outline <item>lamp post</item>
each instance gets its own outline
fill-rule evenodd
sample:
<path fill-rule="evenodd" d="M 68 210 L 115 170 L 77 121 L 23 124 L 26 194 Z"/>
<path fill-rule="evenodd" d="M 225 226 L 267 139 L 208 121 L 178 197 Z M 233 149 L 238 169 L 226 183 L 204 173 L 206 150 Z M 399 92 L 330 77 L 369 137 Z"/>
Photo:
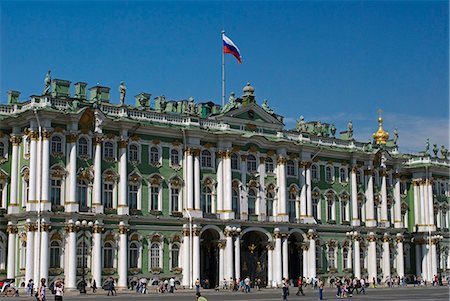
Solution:
<path fill-rule="evenodd" d="M 87 228 L 91 228 L 93 226 L 93 222 L 91 221 L 82 220 L 81 223 L 79 220 L 75 223 L 77 227 L 83 231 L 82 242 L 82 281 L 80 282 L 79 289 L 80 293 L 86 294 L 86 290 L 85 271 L 85 258 L 86 254 L 85 249 L 85 243 L 86 237 L 85 233 Z"/>

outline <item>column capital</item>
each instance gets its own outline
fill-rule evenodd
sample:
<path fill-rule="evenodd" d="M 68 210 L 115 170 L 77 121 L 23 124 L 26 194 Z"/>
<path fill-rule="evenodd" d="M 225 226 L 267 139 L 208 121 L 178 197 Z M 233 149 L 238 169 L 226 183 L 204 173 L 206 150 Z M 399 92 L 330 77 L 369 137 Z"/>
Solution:
<path fill-rule="evenodd" d="M 396 179 L 400 179 L 401 176 L 399 172 L 394 172 L 393 174 L 393 178 Z"/>
<path fill-rule="evenodd" d="M 38 140 L 39 138 L 39 132 L 35 131 L 30 131 L 28 134 L 31 140 Z"/>
<path fill-rule="evenodd" d="M 66 224 L 65 228 L 65 232 L 68 233 L 72 233 L 77 231 L 77 226 L 73 223 L 68 223 L 70 224 Z"/>
<path fill-rule="evenodd" d="M 18 136 L 11 136 L 10 138 L 10 142 L 11 142 L 13 146 L 19 146 L 21 144 L 22 140 L 22 138 Z"/>
<path fill-rule="evenodd" d="M 53 132 L 51 131 L 45 130 L 47 131 L 42 132 L 42 136 L 43 140 L 49 140 Z"/>
<path fill-rule="evenodd" d="M 381 169 L 379 173 L 380 173 L 380 176 L 385 177 L 387 173 L 386 170 L 387 169 Z"/>
<path fill-rule="evenodd" d="M 101 234 L 103 232 L 104 228 L 100 225 L 94 225 L 92 228 L 92 233 L 99 233 Z"/>
<path fill-rule="evenodd" d="M 280 165 L 285 165 L 287 161 L 287 158 L 283 156 L 278 156 L 277 159 L 277 164 Z"/>
<path fill-rule="evenodd" d="M 74 143 L 76 142 L 78 138 L 78 134 L 76 133 L 71 133 L 66 135 L 66 139 L 67 143 Z"/>
<path fill-rule="evenodd" d="M 222 153 L 223 159 L 231 159 L 232 153 L 230 150 L 224 150 Z"/>
<path fill-rule="evenodd" d="M 18 233 L 18 229 L 17 225 L 8 225 L 7 228 L 7 233 L 10 234 L 16 234 Z"/>
<path fill-rule="evenodd" d="M 358 169 L 358 167 L 359 166 L 355 165 L 351 167 L 351 171 L 352 173 L 356 173 Z"/>
<path fill-rule="evenodd" d="M 382 239 L 381 239 L 383 243 L 387 243 L 385 242 L 389 243 L 391 239 L 391 238 L 388 234 L 384 234 L 386 235 L 383 235 Z"/>
<path fill-rule="evenodd" d="M 28 232 L 34 232 L 38 229 L 37 228 L 36 224 L 28 223 L 26 224 L 25 225 L 25 230 Z"/>
<path fill-rule="evenodd" d="M 364 175 L 367 176 L 372 176 L 373 174 L 373 170 L 371 169 L 365 169 L 364 171 Z"/>
<path fill-rule="evenodd" d="M 300 161 L 299 163 L 299 167 L 304 168 L 309 168 L 311 166 L 311 162 L 304 161 Z"/>
<path fill-rule="evenodd" d="M 377 238 L 376 234 L 369 234 L 367 237 L 367 241 L 370 242 L 376 242 Z"/>
<path fill-rule="evenodd" d="M 41 224 L 41 232 L 49 232 L 51 230 L 52 226 L 49 224 Z"/>
<path fill-rule="evenodd" d="M 218 243 L 218 245 L 217 245 L 219 249 L 225 249 L 226 247 L 226 241 L 224 240 L 219 240 Z"/>
<path fill-rule="evenodd" d="M 183 228 L 181 232 L 183 236 L 189 236 L 190 234 L 190 232 L 188 228 Z"/>
<path fill-rule="evenodd" d="M 266 246 L 267 250 L 274 250 L 275 246 L 274 247 L 274 243 L 268 243 Z"/>
<path fill-rule="evenodd" d="M 397 235 L 395 238 L 396 243 L 401 243 L 405 240 L 404 239 L 403 235 Z"/>
<path fill-rule="evenodd" d="M 104 137 L 99 135 L 97 135 L 93 137 L 93 144 L 96 145 L 101 145 L 104 139 Z"/>
<path fill-rule="evenodd" d="M 281 239 L 282 237 L 282 233 L 278 232 L 274 232 L 272 235 L 273 238 L 276 239 Z"/>
<path fill-rule="evenodd" d="M 192 231 L 193 236 L 200 236 L 201 229 L 197 228 L 194 228 Z"/>
<path fill-rule="evenodd" d="M 120 235 L 127 234 L 128 230 L 129 232 L 129 227 L 128 227 L 124 225 L 120 225 L 118 229 L 118 232 Z"/>
<path fill-rule="evenodd" d="M 118 143 L 119 149 L 122 148 L 127 148 L 128 144 L 128 139 L 121 139 Z"/>
<path fill-rule="evenodd" d="M 309 240 L 316 240 L 314 239 L 318 238 L 318 236 L 316 232 L 312 230 L 311 230 L 309 231 L 308 231 L 307 235 L 306 235 Z"/>
<path fill-rule="evenodd" d="M 309 243 L 302 243 L 301 245 L 301 249 L 304 251 L 308 251 L 310 246 Z"/>
<path fill-rule="evenodd" d="M 185 149 L 185 154 L 186 156 L 190 156 L 194 155 L 194 149 L 190 147 L 189 147 Z"/>

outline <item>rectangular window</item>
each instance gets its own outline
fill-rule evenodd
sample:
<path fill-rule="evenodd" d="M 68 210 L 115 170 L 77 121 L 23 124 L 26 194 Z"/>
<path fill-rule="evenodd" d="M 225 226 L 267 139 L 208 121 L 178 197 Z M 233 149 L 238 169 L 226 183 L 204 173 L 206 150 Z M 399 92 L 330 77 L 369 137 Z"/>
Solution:
<path fill-rule="evenodd" d="M 52 207 L 53 206 L 57 206 L 61 205 L 61 180 L 59 179 L 51 179 L 50 198 Z"/>
<path fill-rule="evenodd" d="M 88 189 L 86 183 L 83 181 L 79 181 L 78 184 L 78 194 L 77 192 L 80 209 L 86 209 L 87 207 L 87 199 Z"/>
<path fill-rule="evenodd" d="M 152 186 L 150 189 L 150 210 L 155 210 L 155 211 L 159 210 L 159 205 L 158 207 L 159 199 L 159 187 L 157 186 Z"/>
<path fill-rule="evenodd" d="M 113 186 L 115 186 L 111 183 L 104 183 L 103 197 L 104 207 L 105 208 L 113 208 Z"/>
<path fill-rule="evenodd" d="M 180 192 L 179 188 L 171 188 L 171 210 L 177 212 L 179 211 L 179 205 L 178 207 L 179 201 L 179 192 Z"/>
<path fill-rule="evenodd" d="M 341 220 L 342 222 L 347 221 L 347 213 L 346 211 L 347 207 L 347 203 L 345 202 L 341 202 Z"/>
<path fill-rule="evenodd" d="M 137 209 L 138 199 L 138 194 L 139 186 L 136 184 L 130 184 L 129 187 L 129 198 L 128 196 L 129 204 L 129 208 L 132 209 Z"/>

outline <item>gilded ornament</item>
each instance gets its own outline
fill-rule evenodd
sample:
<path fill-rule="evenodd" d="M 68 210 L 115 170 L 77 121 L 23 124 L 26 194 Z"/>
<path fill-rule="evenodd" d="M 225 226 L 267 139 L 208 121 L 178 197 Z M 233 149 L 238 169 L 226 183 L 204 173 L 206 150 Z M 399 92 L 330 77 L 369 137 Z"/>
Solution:
<path fill-rule="evenodd" d="M 373 138 L 377 144 L 386 144 L 387 139 L 388 141 L 389 136 L 388 132 L 384 131 L 383 127 L 382 126 L 383 120 L 381 116 L 381 110 L 379 110 L 379 119 L 378 117 L 379 128 L 377 132 L 373 134 Z"/>
<path fill-rule="evenodd" d="M 123 234 L 127 234 L 127 233 L 129 229 L 128 227 L 121 225 L 120 227 L 119 225 L 118 232 L 118 233 L 122 235 Z"/>
<path fill-rule="evenodd" d="M 241 159 L 244 163 L 247 159 L 247 155 L 241 155 Z"/>
<path fill-rule="evenodd" d="M 200 234 L 201 230 L 197 228 L 192 230 L 193 236 L 200 236 Z"/>
<path fill-rule="evenodd" d="M 189 229 L 186 229 L 186 228 L 181 231 L 181 232 L 183 236 L 189 236 L 190 234 L 190 233 Z"/>
<path fill-rule="evenodd" d="M 128 140 L 122 139 L 118 142 L 119 149 L 120 148 L 127 148 L 128 144 Z"/>
<path fill-rule="evenodd" d="M 277 159 L 277 164 L 280 165 L 285 165 L 287 161 L 287 158 L 283 157 L 284 156 L 279 156 Z"/>
<path fill-rule="evenodd" d="M 71 223 L 69 225 L 68 223 L 65 227 L 66 234 L 67 233 L 69 233 L 76 232 L 77 228 L 75 224 Z"/>
<path fill-rule="evenodd" d="M 52 132 L 50 131 L 46 131 L 42 132 L 42 138 L 45 140 L 49 140 L 52 134 Z"/>
<path fill-rule="evenodd" d="M 251 254 L 253 254 L 257 247 L 256 245 L 252 243 L 252 244 L 248 246 L 248 248 Z"/>
<path fill-rule="evenodd" d="M 96 145 L 101 145 L 103 141 L 103 137 L 101 136 L 95 136 L 93 139 L 93 144 Z"/>
<path fill-rule="evenodd" d="M 10 138 L 10 142 L 11 142 L 13 146 L 20 146 L 21 142 L 22 142 L 22 138 L 17 136 L 13 136 Z"/>
<path fill-rule="evenodd" d="M 41 224 L 41 232 L 49 232 L 51 229 L 52 228 L 50 224 Z"/>
<path fill-rule="evenodd" d="M 8 225 L 7 228 L 7 233 L 10 234 L 17 234 L 18 232 L 18 227 L 15 225 Z"/>
<path fill-rule="evenodd" d="M 30 139 L 33 140 L 38 140 L 39 138 L 39 132 L 34 131 L 30 131 L 29 134 Z"/>
<path fill-rule="evenodd" d="M 71 134 L 67 134 L 66 137 L 66 139 L 67 143 L 76 143 L 78 138 L 78 134 L 72 133 Z"/>

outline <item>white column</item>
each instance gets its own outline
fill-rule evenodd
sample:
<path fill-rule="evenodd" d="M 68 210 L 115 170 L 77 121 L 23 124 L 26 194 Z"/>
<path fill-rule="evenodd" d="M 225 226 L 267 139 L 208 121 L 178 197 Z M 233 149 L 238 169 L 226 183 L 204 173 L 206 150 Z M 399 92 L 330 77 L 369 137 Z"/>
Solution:
<path fill-rule="evenodd" d="M 34 249 L 35 247 L 34 260 L 34 272 L 33 279 L 39 279 L 40 275 L 40 263 L 41 259 L 40 257 L 41 253 L 40 242 L 40 233 L 37 229 L 34 233 L 34 240 L 35 244 Z M 39 225 L 36 226 L 39 227 Z"/>
<path fill-rule="evenodd" d="M 241 277 L 240 272 L 240 259 L 240 231 L 238 231 L 238 232 L 235 239 L 235 246 L 234 244 L 235 250 L 235 273 L 234 277 L 237 279 L 239 279 Z M 268 283 L 270 283 L 269 280 Z"/>
<path fill-rule="evenodd" d="M 431 242 L 431 270 L 430 277 L 429 281 L 433 281 L 431 277 L 433 277 L 438 274 L 437 269 L 437 259 L 436 244 L 437 242 L 434 238 Z"/>
<path fill-rule="evenodd" d="M 16 225 L 9 221 L 7 229 L 8 237 L 8 248 L 7 255 L 8 253 L 7 262 L 7 278 L 15 278 L 16 264 L 15 265 L 16 251 L 16 239 L 18 231 L 17 225 Z"/>
<path fill-rule="evenodd" d="M 313 218 L 312 203 L 311 181 L 311 163 L 307 163 L 309 164 L 306 167 L 306 182 L 307 192 L 306 190 L 307 196 L 306 194 L 307 201 L 306 199 L 307 205 L 307 216 L 311 218 L 312 219 Z"/>
<path fill-rule="evenodd" d="M 356 278 L 360 279 L 361 277 L 360 255 L 360 241 L 361 237 L 358 235 L 359 236 L 355 236 L 354 243 L 354 274 Z"/>
<path fill-rule="evenodd" d="M 308 265 L 309 259 L 308 257 L 309 243 L 308 241 L 305 241 L 302 246 L 302 259 L 303 269 L 303 273 L 302 277 L 308 278 L 309 276 L 309 269 Z"/>
<path fill-rule="evenodd" d="M 415 226 L 421 224 L 420 215 L 421 209 L 420 204 L 421 206 L 420 200 L 419 185 L 417 180 L 414 180 L 412 181 L 414 193 L 414 224 Z"/>
<path fill-rule="evenodd" d="M 288 221 L 287 206 L 286 201 L 287 203 L 286 191 L 287 193 L 286 180 L 286 169 L 285 171 L 286 163 L 286 158 L 281 156 L 277 158 L 277 174 L 278 196 L 278 216 L 277 220 L 280 221 Z"/>
<path fill-rule="evenodd" d="M 435 231 L 436 230 L 434 218 L 434 201 L 432 189 L 432 185 L 430 180 L 429 180 L 426 185 L 425 188 L 426 189 L 425 193 L 427 193 L 428 197 L 428 206 L 429 208 L 428 213 L 429 211 L 428 227 L 431 227 L 431 231 Z M 434 275 L 433 273 L 432 277 Z"/>
<path fill-rule="evenodd" d="M 367 176 L 367 180 L 366 201 L 366 226 L 369 227 L 375 227 L 377 223 L 374 218 L 374 204 L 373 183 L 373 174 L 371 170 L 367 170 L 366 169 L 365 174 Z M 371 281 L 370 278 L 369 281 Z"/>
<path fill-rule="evenodd" d="M 10 190 L 10 202 L 8 208 L 8 213 L 11 214 L 18 213 L 19 211 L 18 189 L 19 177 L 19 147 L 22 139 L 16 136 L 12 136 L 10 140 L 11 140 L 12 146 L 11 171 Z M 11 276 L 7 278 L 12 278 Z"/>
<path fill-rule="evenodd" d="M 428 222 L 429 207 L 427 206 L 426 199 L 427 195 L 425 194 L 425 190 L 424 185 L 422 182 L 419 187 L 420 198 L 421 208 L 422 209 L 419 213 L 420 215 L 421 225 L 426 225 L 430 224 Z"/>
<path fill-rule="evenodd" d="M 190 210 L 194 210 L 194 201 L 193 197 L 194 193 L 193 162 L 193 150 L 189 148 L 189 149 L 186 150 L 185 154 L 187 163 L 185 164 L 187 165 L 186 172 L 186 178 L 184 179 L 186 184 L 186 190 L 187 200 L 186 209 L 192 211 Z"/>
<path fill-rule="evenodd" d="M 288 238 L 287 234 L 285 234 L 283 235 L 282 244 L 282 248 L 283 266 L 283 274 L 282 274 L 284 278 L 289 279 L 289 272 L 288 267 L 289 269 L 289 265 L 288 258 L 289 260 L 288 247 Z"/>
<path fill-rule="evenodd" d="M 234 266 L 233 253 L 233 233 L 229 231 L 225 231 L 226 240 L 225 253 L 227 264 L 226 263 L 225 273 L 224 277 L 228 280 L 234 275 L 233 266 Z"/>
<path fill-rule="evenodd" d="M 216 188 L 217 195 L 217 199 L 216 197 L 217 203 L 217 213 L 223 215 L 224 206 L 223 189 L 223 180 L 224 182 L 223 175 L 223 153 L 219 152 L 217 157 L 218 163 L 217 171 L 216 175 L 217 181 L 217 190 Z M 224 279 L 220 279 L 221 282 Z"/>
<path fill-rule="evenodd" d="M 368 282 L 373 284 L 373 279 L 377 280 L 377 267 L 376 246 L 376 235 L 372 232 L 370 232 L 368 237 L 367 239 L 369 243 L 368 244 L 368 258 L 367 256 L 368 262 Z"/>
<path fill-rule="evenodd" d="M 200 227 L 194 227 L 197 225 L 194 225 L 193 234 L 193 238 L 192 236 L 193 241 L 193 245 L 192 249 L 193 253 L 193 259 L 192 268 L 193 270 L 192 283 L 195 284 L 196 279 L 200 279 Z"/>
<path fill-rule="evenodd" d="M 36 225 L 34 224 L 26 224 L 27 237 L 26 246 L 26 263 L 25 278 L 28 282 L 29 279 L 34 279 L 34 252 L 35 248 L 34 243 L 34 233 L 36 230 Z"/>
<path fill-rule="evenodd" d="M 223 190 L 224 214 L 224 218 L 227 219 L 234 219 L 234 213 L 232 209 L 232 182 L 231 159 L 231 152 L 227 150 L 224 154 L 223 159 L 223 179 L 224 181 L 223 186 Z"/>
<path fill-rule="evenodd" d="M 394 214 L 394 227 L 397 228 L 403 228 L 402 218 L 401 213 L 401 202 L 400 181 L 400 176 L 397 172 L 394 175 L 394 182 L 395 180 L 394 189 Z"/>
<path fill-rule="evenodd" d="M 219 267 L 219 282 L 221 286 L 223 284 L 223 280 L 226 279 L 228 281 L 229 281 L 229 277 L 228 280 L 224 275 L 226 274 L 224 273 L 225 257 L 224 250 L 226 246 L 221 242 L 220 241 L 218 245 L 219 251 L 219 263 L 218 261 Z"/>
<path fill-rule="evenodd" d="M 383 238 L 383 242 L 382 246 L 383 250 L 383 255 L 382 260 L 383 264 L 382 268 L 383 274 L 383 281 L 387 281 L 386 280 L 391 278 L 390 265 L 390 253 L 389 244 L 390 238 L 388 235 L 384 235 Z"/>
<path fill-rule="evenodd" d="M 421 262 L 422 268 L 421 267 L 422 273 L 422 278 L 428 281 L 430 280 L 429 277 L 428 271 L 429 261 L 428 257 L 429 255 L 428 248 L 428 244 L 422 244 L 421 246 L 422 252 L 421 250 L 422 256 L 422 264 Z"/>
<path fill-rule="evenodd" d="M 119 172 L 120 176 L 119 183 L 119 190 L 118 211 L 117 209 L 118 215 L 129 215 L 129 208 L 127 202 L 128 175 L 127 174 L 127 140 L 120 140 L 119 143 L 119 155 L 120 153 Z"/>
<path fill-rule="evenodd" d="M 185 227 L 183 227 L 183 257 L 182 255 L 183 261 L 183 270 L 182 285 L 185 287 L 189 287 L 192 285 L 191 276 L 191 266 L 190 261 L 191 257 L 190 248 L 190 233 L 189 228 Z"/>
<path fill-rule="evenodd" d="M 351 221 L 352 226 L 360 226 L 360 219 L 358 216 L 358 206 L 357 185 L 356 176 L 357 168 L 353 167 L 351 171 L 351 191 L 352 211 L 352 223 Z"/>
<path fill-rule="evenodd" d="M 94 225 L 92 232 L 93 240 L 92 238 L 93 243 L 92 250 L 92 277 L 96 282 L 97 286 L 102 283 L 102 237 L 101 239 L 103 229 L 102 226 L 98 225 Z"/>
<path fill-rule="evenodd" d="M 415 247 L 415 258 L 416 272 L 416 276 L 420 276 L 422 273 L 422 266 L 421 261 L 422 263 L 422 258 L 421 245 L 416 242 Z"/>
<path fill-rule="evenodd" d="M 101 182 L 102 174 L 101 165 L 102 159 L 101 155 L 102 143 L 102 137 L 96 136 L 94 139 L 94 168 L 93 191 L 93 195 L 92 206 L 95 210 L 96 213 L 103 213 L 103 208 L 101 198 L 101 190 L 102 186 Z M 99 283 L 95 277 L 96 283 Z"/>
<path fill-rule="evenodd" d="M 267 285 L 271 287 L 275 286 L 274 285 L 273 272 L 273 259 L 274 253 L 273 255 L 274 246 L 270 244 L 268 244 L 267 246 L 267 250 L 268 266 L 267 264 L 268 278 Z"/>
<path fill-rule="evenodd" d="M 200 167 L 199 152 L 197 151 L 194 157 L 194 200 L 195 210 L 202 212 L 201 211 L 201 204 L 200 200 L 201 196 L 200 181 L 201 181 L 200 176 Z M 200 216 L 202 216 L 201 213 Z"/>
<path fill-rule="evenodd" d="M 313 277 L 316 278 L 316 242 L 317 234 L 313 231 L 309 230 L 307 236 L 309 240 L 309 261 L 308 265 L 309 271 L 309 277 Z"/>
<path fill-rule="evenodd" d="M 402 235 L 401 234 L 397 234 L 396 238 L 397 248 L 396 260 L 397 262 L 397 273 L 400 278 L 404 277 L 404 266 L 403 241 L 404 239 Z"/>
<path fill-rule="evenodd" d="M 305 162 L 301 162 L 301 166 L 300 183 L 300 190 L 301 188 L 300 195 L 300 218 L 303 219 L 307 217 L 307 212 L 306 193 L 307 188 L 306 181 L 306 167 L 307 163 Z"/>
<path fill-rule="evenodd" d="M 50 141 L 49 141 L 51 132 L 45 131 L 42 135 L 42 156 L 41 154 L 42 159 L 41 166 L 42 170 L 41 175 L 41 211 L 47 211 L 51 210 L 50 197 L 49 198 L 50 178 Z M 45 277 L 46 279 L 49 277 Z"/>
<path fill-rule="evenodd" d="M 272 265 L 273 263 L 273 281 L 275 286 L 277 286 L 281 284 L 282 276 L 282 248 L 281 233 L 277 231 L 278 232 L 274 232 L 275 246 L 273 260 Z"/>
<path fill-rule="evenodd" d="M 49 262 L 48 263 L 49 255 L 49 235 L 50 225 L 48 224 L 42 224 L 41 227 L 41 243 L 40 248 L 41 246 L 40 259 L 40 274 L 39 278 L 44 278 L 48 280 L 48 276 Z"/>
<path fill-rule="evenodd" d="M 67 290 L 76 290 L 76 270 L 77 266 L 76 253 L 77 246 L 76 245 L 76 227 L 73 222 L 69 222 L 66 226 L 66 233 L 68 241 L 67 248 L 66 253 L 67 251 L 67 259 L 65 263 L 65 284 Z"/>
<path fill-rule="evenodd" d="M 65 202 L 66 204 L 65 208 L 66 212 L 77 212 L 79 208 L 78 201 L 76 197 L 77 179 L 77 166 L 76 161 L 77 157 L 76 150 L 76 144 L 77 134 L 70 134 L 72 135 L 67 135 L 66 139 L 69 144 L 69 163 L 68 161 L 69 167 L 68 173 L 69 191 L 69 196 L 67 201 Z M 65 285 L 68 285 L 67 281 Z"/>
<path fill-rule="evenodd" d="M 35 204 L 37 200 L 37 185 L 36 185 L 38 181 L 37 176 L 37 142 L 39 138 L 38 132 L 30 132 L 30 139 L 31 137 L 30 144 L 29 175 L 29 183 L 28 202 L 26 206 L 27 211 L 35 210 L 31 208 L 36 208 Z"/>
<path fill-rule="evenodd" d="M 348 252 L 347 265 L 350 268 L 354 268 L 353 265 L 353 249 L 351 244 L 350 244 Z"/>
<path fill-rule="evenodd" d="M 125 289 L 127 288 L 128 281 L 127 277 L 128 269 L 128 260 L 127 237 L 127 233 L 128 229 L 125 222 L 120 222 L 119 227 L 119 242 L 118 259 L 119 257 L 118 264 L 118 288 Z"/>

